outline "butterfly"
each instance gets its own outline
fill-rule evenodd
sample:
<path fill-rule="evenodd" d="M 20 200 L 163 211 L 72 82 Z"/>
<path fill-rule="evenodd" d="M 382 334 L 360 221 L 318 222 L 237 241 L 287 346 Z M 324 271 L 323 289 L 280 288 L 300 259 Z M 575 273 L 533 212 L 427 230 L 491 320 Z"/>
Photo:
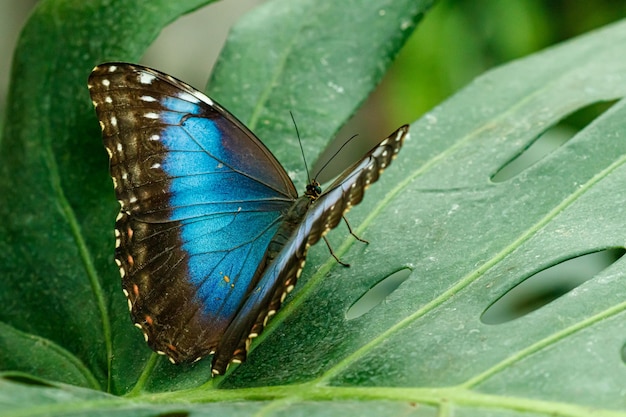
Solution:
<path fill-rule="evenodd" d="M 393 160 L 408 133 L 408 125 L 402 126 L 337 178 L 324 194 L 316 180 L 309 182 L 305 194 L 300 197 L 284 168 L 258 138 L 228 111 L 198 90 L 170 76 L 150 68 L 126 63 L 105 63 L 94 68 L 88 80 L 89 91 L 102 129 L 104 145 L 110 158 L 110 171 L 120 208 L 115 227 L 115 256 L 132 319 L 154 351 L 168 356 L 172 363 L 192 362 L 212 354 L 212 375 L 223 374 L 230 363 L 239 363 L 245 360 L 250 341 L 261 332 L 268 318 L 275 314 L 301 274 L 307 250 L 340 222 L 345 212 L 362 200 L 364 191 Z"/>

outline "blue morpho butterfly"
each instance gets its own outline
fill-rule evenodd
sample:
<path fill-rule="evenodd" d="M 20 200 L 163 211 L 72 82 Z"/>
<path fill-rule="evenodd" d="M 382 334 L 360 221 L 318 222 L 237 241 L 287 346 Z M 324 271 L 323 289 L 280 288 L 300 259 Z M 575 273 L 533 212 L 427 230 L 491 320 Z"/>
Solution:
<path fill-rule="evenodd" d="M 116 258 L 133 321 L 143 332 L 149 346 L 175 363 L 194 361 L 213 353 L 212 374 L 223 374 L 229 363 L 244 361 L 250 340 L 261 332 L 267 319 L 275 313 L 301 273 L 308 248 L 338 224 L 347 210 L 361 201 L 366 187 L 376 181 L 398 152 L 408 132 L 408 126 L 402 126 L 346 171 L 323 193 L 315 179 L 308 185 L 304 196 L 299 197 L 290 178 L 277 160 L 255 135 L 223 107 L 187 84 L 152 69 L 125 63 L 108 63 L 95 67 L 89 79 L 89 90 L 102 128 L 104 144 L 110 157 L 110 170 L 121 209 L 116 222 Z"/>

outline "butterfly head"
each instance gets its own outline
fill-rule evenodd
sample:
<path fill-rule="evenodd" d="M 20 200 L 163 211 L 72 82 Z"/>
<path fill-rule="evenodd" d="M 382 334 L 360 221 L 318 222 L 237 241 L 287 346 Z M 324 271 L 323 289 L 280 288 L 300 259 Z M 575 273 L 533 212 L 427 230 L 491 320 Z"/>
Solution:
<path fill-rule="evenodd" d="M 316 200 L 321 195 L 322 191 L 321 187 L 319 182 L 317 182 L 314 178 L 306 187 L 305 195 L 309 197 L 312 200 Z"/>

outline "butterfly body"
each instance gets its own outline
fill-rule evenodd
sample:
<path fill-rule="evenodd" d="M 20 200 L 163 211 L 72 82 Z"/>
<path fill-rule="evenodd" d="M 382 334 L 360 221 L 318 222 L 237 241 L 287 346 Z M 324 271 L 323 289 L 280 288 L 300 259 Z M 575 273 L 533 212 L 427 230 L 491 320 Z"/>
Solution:
<path fill-rule="evenodd" d="M 391 161 L 401 146 L 409 127 L 403 126 L 337 179 L 326 193 L 320 194 L 319 184 L 310 184 L 304 196 L 299 197 L 288 175 L 270 151 L 240 122 L 221 106 L 187 84 L 152 69 L 124 63 L 110 63 L 96 67 L 89 78 L 89 89 L 102 127 L 104 144 L 110 156 L 110 171 L 121 208 L 115 226 L 116 244 L 115 258 L 120 269 L 132 319 L 143 332 L 149 346 L 157 352 L 168 356 L 172 362 L 191 362 L 213 353 L 213 373 L 222 374 L 231 361 L 244 361 L 250 339 L 260 333 L 267 318 L 276 312 L 285 296 L 293 287 L 302 269 L 307 249 L 339 223 L 346 210 L 361 201 L 364 190 Z"/>

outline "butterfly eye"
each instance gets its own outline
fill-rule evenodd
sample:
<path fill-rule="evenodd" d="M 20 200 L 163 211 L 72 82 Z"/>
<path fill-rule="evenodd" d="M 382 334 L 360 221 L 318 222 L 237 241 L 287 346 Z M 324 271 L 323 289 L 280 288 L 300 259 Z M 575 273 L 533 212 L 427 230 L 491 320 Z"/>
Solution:
<path fill-rule="evenodd" d="M 307 196 L 312 200 L 316 199 L 321 195 L 322 191 L 320 184 L 315 180 L 312 180 L 310 184 L 307 184 L 305 194 Z"/>

